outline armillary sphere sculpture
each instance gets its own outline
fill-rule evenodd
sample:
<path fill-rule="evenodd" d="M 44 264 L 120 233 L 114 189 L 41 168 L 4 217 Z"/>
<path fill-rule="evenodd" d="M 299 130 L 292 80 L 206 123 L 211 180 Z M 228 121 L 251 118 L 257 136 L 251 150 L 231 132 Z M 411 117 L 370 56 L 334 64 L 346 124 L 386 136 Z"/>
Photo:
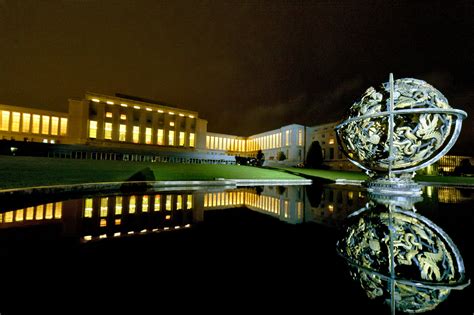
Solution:
<path fill-rule="evenodd" d="M 349 111 L 349 117 L 336 127 L 337 138 L 342 150 L 351 162 L 363 169 L 371 178 L 367 183 L 368 191 L 380 193 L 411 194 L 421 194 L 421 187 L 412 180 L 415 171 L 434 163 L 449 151 L 457 139 L 460 133 L 463 119 L 467 117 L 466 112 L 453 108 L 448 104 L 448 100 L 436 89 L 424 81 L 411 78 L 405 78 L 394 81 L 393 74 L 390 74 L 389 82 L 382 84 L 381 89 L 377 90 L 370 86 L 360 100 L 352 105 Z"/>

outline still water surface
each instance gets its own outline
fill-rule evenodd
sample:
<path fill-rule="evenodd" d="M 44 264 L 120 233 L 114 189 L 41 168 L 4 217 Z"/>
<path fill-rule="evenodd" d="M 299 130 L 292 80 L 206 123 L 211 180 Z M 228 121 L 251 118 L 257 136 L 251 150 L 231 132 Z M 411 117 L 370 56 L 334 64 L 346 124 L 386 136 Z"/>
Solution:
<path fill-rule="evenodd" d="M 244 309 L 260 307 L 267 312 L 287 306 L 294 311 L 310 308 L 320 314 L 387 314 L 422 311 L 427 314 L 473 314 L 472 286 L 464 286 L 472 276 L 472 238 L 474 190 L 448 187 L 425 187 L 423 199 L 412 206 L 386 206 L 378 203 L 360 187 L 329 184 L 314 184 L 310 186 L 272 186 L 206 190 L 162 191 L 85 196 L 81 199 L 18 201 L 18 206 L 4 206 L 0 215 L 0 265 L 2 272 L 0 311 L 4 314 L 21 312 L 25 307 L 43 311 L 62 310 L 57 301 L 66 301 L 69 308 L 79 307 L 92 308 L 95 302 L 114 309 L 127 302 L 139 307 L 158 306 L 218 308 L 225 304 L 224 312 L 230 312 L 234 307 Z M 139 303 L 133 297 L 144 295 Z"/>

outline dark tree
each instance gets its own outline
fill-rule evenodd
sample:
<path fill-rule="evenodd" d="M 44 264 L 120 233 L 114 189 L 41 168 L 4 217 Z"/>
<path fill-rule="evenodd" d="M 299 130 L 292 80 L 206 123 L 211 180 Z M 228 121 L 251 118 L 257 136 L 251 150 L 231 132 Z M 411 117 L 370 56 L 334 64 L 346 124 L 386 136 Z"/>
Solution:
<path fill-rule="evenodd" d="M 307 154 L 306 165 L 310 168 L 320 168 L 323 162 L 322 148 L 321 147 L 319 142 L 314 140 L 311 144 Z"/>
<path fill-rule="evenodd" d="M 455 168 L 453 173 L 455 174 L 453 175 L 461 175 L 473 174 L 473 167 L 471 164 L 469 159 L 463 159 L 462 161 L 461 159 L 460 165 Z"/>
<path fill-rule="evenodd" d="M 257 162 L 257 166 L 262 166 L 264 162 L 265 159 L 264 154 L 262 151 L 263 150 L 259 150 L 256 156 Z"/>

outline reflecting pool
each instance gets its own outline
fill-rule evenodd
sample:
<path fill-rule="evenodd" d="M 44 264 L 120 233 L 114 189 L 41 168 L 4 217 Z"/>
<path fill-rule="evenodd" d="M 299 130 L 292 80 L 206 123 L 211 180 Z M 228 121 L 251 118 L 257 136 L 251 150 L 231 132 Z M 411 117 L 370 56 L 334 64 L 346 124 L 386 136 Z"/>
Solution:
<path fill-rule="evenodd" d="M 38 310 L 59 310 L 58 299 L 90 308 L 95 300 L 113 296 L 113 306 L 118 307 L 116 297 L 128 297 L 119 303 L 136 302 L 132 295 L 151 294 L 152 298 L 141 300 L 139 305 L 197 305 L 220 309 L 219 305 L 226 305 L 225 313 L 234 307 L 250 308 L 261 307 L 268 311 L 286 306 L 294 311 L 312 308 L 317 313 L 329 313 L 386 314 L 422 312 L 428 314 L 472 314 L 472 287 L 468 284 L 472 276 L 472 238 L 474 190 L 451 187 L 424 187 L 423 197 L 416 200 L 388 199 L 367 194 L 362 187 L 317 183 L 310 186 L 267 186 L 220 189 L 215 188 L 87 195 L 80 198 L 46 197 L 41 200 L 3 200 L 0 216 L 0 264 L 2 271 L 0 310 L 1 314 L 20 313 L 24 307 L 33 307 Z"/>

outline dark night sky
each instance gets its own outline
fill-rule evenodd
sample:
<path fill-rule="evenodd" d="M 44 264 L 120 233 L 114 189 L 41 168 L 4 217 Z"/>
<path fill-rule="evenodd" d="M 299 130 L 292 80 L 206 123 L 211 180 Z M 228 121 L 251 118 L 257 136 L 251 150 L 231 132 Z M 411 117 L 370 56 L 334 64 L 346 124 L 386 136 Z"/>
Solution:
<path fill-rule="evenodd" d="M 67 111 L 67 98 L 83 96 L 85 90 L 112 95 L 117 92 L 160 100 L 199 112 L 201 117 L 209 121 L 208 131 L 248 135 L 295 123 L 314 125 L 342 118 L 347 108 L 369 87 L 387 81 L 389 72 L 393 72 L 396 78 L 413 77 L 427 81 L 442 92 L 453 106 L 474 115 L 474 1 L 190 1 L 31 0 L 0 0 L 0 103 Z M 468 117 L 455 151 L 472 155 L 472 117 Z"/>

